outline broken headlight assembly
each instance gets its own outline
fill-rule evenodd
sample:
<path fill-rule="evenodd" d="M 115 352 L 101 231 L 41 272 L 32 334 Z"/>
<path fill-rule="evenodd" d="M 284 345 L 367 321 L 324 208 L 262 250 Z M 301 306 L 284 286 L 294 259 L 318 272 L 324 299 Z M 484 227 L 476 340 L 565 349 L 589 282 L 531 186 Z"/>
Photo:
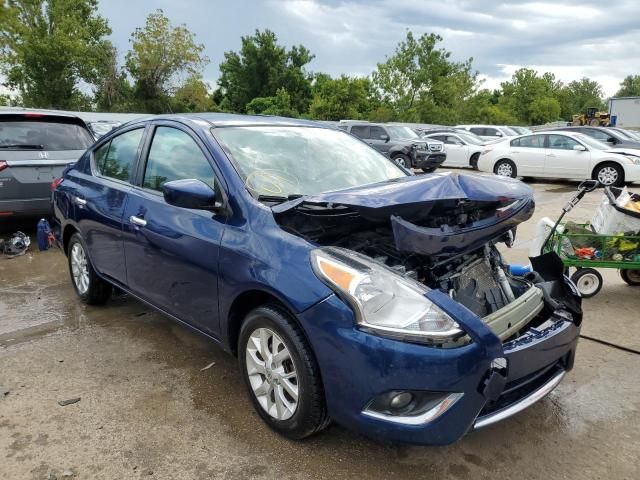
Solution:
<path fill-rule="evenodd" d="M 464 334 L 459 325 L 448 315 L 426 297 L 427 287 L 409 278 L 401 276 L 386 266 L 358 253 L 343 248 L 327 247 L 313 250 L 311 254 L 311 263 L 316 275 L 328 285 L 353 308 L 358 323 L 361 329 L 380 335 L 411 342 L 430 344 L 439 344 L 453 340 Z"/>

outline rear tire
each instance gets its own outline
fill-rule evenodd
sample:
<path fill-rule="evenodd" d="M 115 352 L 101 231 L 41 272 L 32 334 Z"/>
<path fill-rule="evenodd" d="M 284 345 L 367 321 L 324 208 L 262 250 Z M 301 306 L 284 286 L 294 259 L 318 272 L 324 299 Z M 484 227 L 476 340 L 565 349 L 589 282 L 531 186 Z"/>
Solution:
<path fill-rule="evenodd" d="M 594 296 L 602 289 L 603 281 L 601 274 L 596 269 L 590 268 L 579 268 L 571 277 L 572 282 L 574 283 L 583 298 L 589 298 Z"/>
<path fill-rule="evenodd" d="M 507 159 L 502 159 L 497 161 L 494 167 L 494 174 L 501 176 L 505 176 L 513 178 L 517 178 L 517 169 L 515 165 L 511 160 Z"/>
<path fill-rule="evenodd" d="M 436 167 L 431 167 L 427 168 L 422 168 L 422 171 L 425 173 L 430 173 L 435 171 L 436 169 Z"/>
<path fill-rule="evenodd" d="M 621 269 L 619 271 L 620 275 L 624 282 L 631 286 L 640 286 L 640 269 Z"/>
<path fill-rule="evenodd" d="M 240 331 L 238 349 L 238 356 L 241 372 L 255 410 L 270 428 L 291 439 L 302 439 L 323 430 L 330 422 L 326 405 L 320 371 L 312 351 L 298 326 L 290 316 L 278 308 L 270 306 L 264 306 L 252 310 L 245 318 Z M 292 395 L 292 390 L 298 393 Z"/>
<path fill-rule="evenodd" d="M 86 247 L 81 237 L 78 233 L 74 233 L 71 237 L 67 248 L 69 269 L 72 283 L 77 294 L 83 303 L 91 305 L 101 305 L 107 302 L 111 296 L 112 292 L 112 285 L 98 276 L 94 269 L 88 256 Z"/>
<path fill-rule="evenodd" d="M 612 162 L 608 162 L 597 166 L 593 173 L 593 179 L 598 180 L 602 186 L 607 186 L 622 187 L 625 181 L 624 176 L 624 172 L 621 166 Z"/>

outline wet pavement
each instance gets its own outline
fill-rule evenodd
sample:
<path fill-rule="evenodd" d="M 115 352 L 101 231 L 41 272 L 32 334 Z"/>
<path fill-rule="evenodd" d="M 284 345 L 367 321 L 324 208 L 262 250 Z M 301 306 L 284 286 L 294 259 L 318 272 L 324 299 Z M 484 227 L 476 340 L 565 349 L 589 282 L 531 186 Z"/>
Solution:
<path fill-rule="evenodd" d="M 583 302 L 586 312 L 583 333 L 613 346 L 582 338 L 574 369 L 554 392 L 528 410 L 500 424 L 470 434 L 452 446 L 435 448 L 384 444 L 354 434 L 336 425 L 305 442 L 291 442 L 271 432 L 253 411 L 240 378 L 236 360 L 194 334 L 130 298 L 116 298 L 102 308 L 80 305 L 70 284 L 65 257 L 58 251 L 38 252 L 32 230 L 33 249 L 27 255 L 9 260 L 0 257 L 0 388 L 0 479 L 78 478 L 105 479 L 152 478 L 170 479 L 257 478 L 307 479 L 320 478 L 400 478 L 406 480 L 422 478 L 640 479 L 640 356 L 616 347 L 640 351 L 640 289 L 625 285 L 615 270 L 601 270 L 606 282 L 600 294 Z M 509 261 L 525 263 L 537 218 L 556 216 L 577 185 L 572 183 L 531 184 L 536 190 L 537 208 L 534 219 L 519 228 L 516 246 L 505 253 Z M 568 218 L 587 221 L 600 199 L 599 192 L 589 195 Z M 57 402 L 79 397 L 81 401 L 62 407 Z"/>

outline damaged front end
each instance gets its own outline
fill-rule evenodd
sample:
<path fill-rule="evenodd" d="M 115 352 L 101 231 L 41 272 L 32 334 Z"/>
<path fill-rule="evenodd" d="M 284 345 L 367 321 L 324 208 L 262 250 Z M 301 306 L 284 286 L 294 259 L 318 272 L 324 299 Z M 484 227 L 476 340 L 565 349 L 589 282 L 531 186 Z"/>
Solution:
<path fill-rule="evenodd" d="M 274 207 L 274 215 L 281 228 L 320 246 L 337 248 L 346 252 L 355 252 L 383 265 L 401 277 L 442 292 L 478 316 L 504 342 L 517 338 L 541 324 L 554 312 L 580 323 L 581 315 L 579 300 L 565 283 L 566 279 L 555 271 L 551 279 L 535 273 L 526 278 L 512 277 L 495 244 L 503 243 L 511 247 L 517 225 L 530 218 L 534 210 L 533 191 L 523 183 L 509 179 L 459 174 L 441 174 L 411 178 L 297 199 Z M 468 335 L 462 335 L 441 343 L 445 347 L 459 346 L 470 341 Z"/>

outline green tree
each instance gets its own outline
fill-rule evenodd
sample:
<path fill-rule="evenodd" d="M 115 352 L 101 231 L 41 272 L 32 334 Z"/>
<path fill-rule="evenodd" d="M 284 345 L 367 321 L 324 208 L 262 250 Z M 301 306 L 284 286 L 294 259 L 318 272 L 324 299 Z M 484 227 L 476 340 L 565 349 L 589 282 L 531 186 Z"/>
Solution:
<path fill-rule="evenodd" d="M 98 65 L 98 72 L 97 85 L 94 91 L 94 102 L 98 111 L 111 112 L 129 112 L 135 110 L 133 95 L 133 88 L 129 81 L 125 72 L 118 66 L 117 57 L 117 49 L 110 43 L 101 51 L 101 55 Z"/>
<path fill-rule="evenodd" d="M 558 97 L 563 88 L 562 83 L 556 80 L 554 74 L 547 72 L 540 76 L 534 69 L 522 68 L 513 73 L 511 80 L 501 84 L 502 90 L 502 95 L 499 100 L 498 104 L 504 111 L 509 112 L 521 123 L 531 124 L 537 123 L 543 112 L 552 113 L 555 109 L 547 99 L 554 99 L 559 104 Z M 554 120 L 559 118 L 559 113 Z"/>
<path fill-rule="evenodd" d="M 269 97 L 257 97 L 253 99 L 247 104 L 246 109 L 247 113 L 252 114 L 273 115 L 289 117 L 299 117 L 299 112 L 292 106 L 292 99 L 288 92 L 283 87 L 277 90 L 276 95 Z"/>
<path fill-rule="evenodd" d="M 111 33 L 107 20 L 97 14 L 97 0 L 0 0 L 0 69 L 6 78 L 6 85 L 20 93 L 24 105 L 32 107 L 51 107 L 73 109 L 86 106 L 87 97 L 80 92 L 79 83 L 96 84 L 100 52 L 107 43 L 103 38 Z"/>
<path fill-rule="evenodd" d="M 173 103 L 172 111 L 177 112 L 198 112 L 217 111 L 218 109 L 212 97 L 209 93 L 209 87 L 200 76 L 190 76 L 181 87 L 177 89 L 173 97 Z"/>
<path fill-rule="evenodd" d="M 370 106 L 369 98 L 370 82 L 367 78 L 350 77 L 343 75 L 335 79 L 326 74 L 316 74 L 313 86 L 313 98 L 310 105 L 309 112 L 311 118 L 322 120 L 361 119 L 367 116 Z"/>
<path fill-rule="evenodd" d="M 561 117 L 566 120 L 571 120 L 573 114 L 585 112 L 587 108 L 594 107 L 600 110 L 607 109 L 603 100 L 604 94 L 602 87 L 598 82 L 585 77 L 581 79 L 573 81 L 566 85 L 558 94 L 557 98 L 561 106 Z"/>
<path fill-rule="evenodd" d="M 378 64 L 372 75 L 373 92 L 380 102 L 393 110 L 397 119 L 407 121 L 439 122 L 456 121 L 455 113 L 458 107 L 472 95 L 477 85 L 476 76 L 471 67 L 471 59 L 461 63 L 452 61 L 450 52 L 437 47 L 443 39 L 437 34 L 425 34 L 417 39 L 413 36 L 412 32 L 408 32 L 406 38 L 399 43 L 393 55 L 384 62 Z"/>
<path fill-rule="evenodd" d="M 559 101 L 552 97 L 542 97 L 534 100 L 531 105 L 529 111 L 529 121 L 533 124 L 543 124 L 552 121 L 557 121 L 560 117 L 561 107 Z"/>
<path fill-rule="evenodd" d="M 148 16 L 144 27 L 136 29 L 131 36 L 131 50 L 127 53 L 125 62 L 126 68 L 134 80 L 134 95 L 142 110 L 154 113 L 170 110 L 170 97 L 183 85 L 185 77 L 200 76 L 209 59 L 203 55 L 204 45 L 196 43 L 194 34 L 184 25 L 173 27 L 170 21 L 160 9 Z"/>
<path fill-rule="evenodd" d="M 620 86 L 621 88 L 616 92 L 615 97 L 630 96 L 640 96 L 640 75 L 629 75 L 621 82 Z"/>
<path fill-rule="evenodd" d="M 278 44 L 276 34 L 269 30 L 261 32 L 257 29 L 254 35 L 242 37 L 240 52 L 229 51 L 224 53 L 224 59 L 220 66 L 221 75 L 218 82 L 223 99 L 220 104 L 224 109 L 239 112 L 247 112 L 248 104 L 255 98 L 275 97 L 278 90 L 284 88 L 290 97 L 292 108 L 298 112 L 307 112 L 311 98 L 311 75 L 304 68 L 314 57 L 303 45 L 295 46 L 288 50 Z"/>

